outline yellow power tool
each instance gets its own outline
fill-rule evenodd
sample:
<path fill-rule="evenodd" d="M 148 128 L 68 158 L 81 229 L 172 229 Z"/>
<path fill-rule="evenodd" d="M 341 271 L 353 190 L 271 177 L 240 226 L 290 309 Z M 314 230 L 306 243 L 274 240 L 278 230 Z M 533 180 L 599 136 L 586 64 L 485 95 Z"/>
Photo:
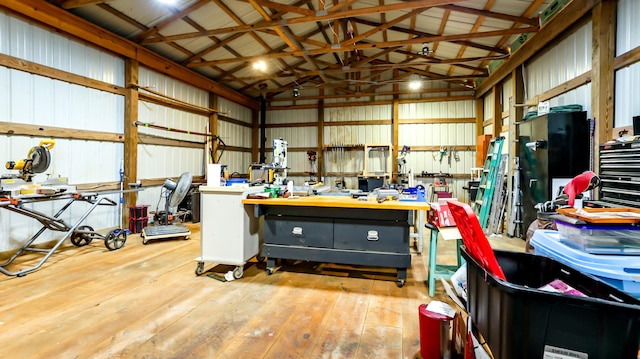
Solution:
<path fill-rule="evenodd" d="M 50 164 L 51 159 L 49 151 L 55 146 L 55 140 L 41 140 L 39 145 L 31 148 L 27 156 L 27 159 L 15 161 L 7 161 L 5 167 L 9 170 L 20 170 L 20 177 L 25 181 L 30 182 L 35 173 L 41 173 L 47 170 Z"/>

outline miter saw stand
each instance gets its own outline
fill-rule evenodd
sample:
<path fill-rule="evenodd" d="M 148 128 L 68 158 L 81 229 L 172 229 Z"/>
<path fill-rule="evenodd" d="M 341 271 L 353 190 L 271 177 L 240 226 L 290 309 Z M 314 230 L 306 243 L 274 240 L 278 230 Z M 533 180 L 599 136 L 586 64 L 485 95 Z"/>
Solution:
<path fill-rule="evenodd" d="M 50 156 L 49 151 L 54 145 L 54 141 L 42 141 L 39 146 L 32 148 L 27 159 L 19 161 L 11 161 L 6 164 L 7 169 L 16 169 L 21 171 L 20 175 L 4 175 L 2 179 L 2 187 L 0 191 L 0 209 L 5 209 L 34 219 L 41 223 L 42 227 L 30 238 L 6 261 L 0 265 L 0 272 L 6 275 L 21 277 L 40 268 L 68 237 L 74 245 L 79 247 L 87 245 L 94 239 L 101 239 L 109 250 L 115 250 L 121 248 L 125 243 L 128 231 L 123 229 L 115 229 L 104 235 L 97 232 L 90 226 L 82 224 L 88 216 L 97 206 L 102 205 L 116 206 L 118 204 L 105 195 L 137 191 L 140 189 L 94 193 L 75 193 L 75 187 L 66 185 L 66 179 L 57 181 L 64 184 L 47 187 L 31 184 L 31 180 L 35 173 L 41 173 L 47 170 L 50 163 Z M 26 252 L 37 252 L 46 254 L 36 265 L 13 272 L 5 268 L 10 265 L 21 255 Z M 72 225 L 59 218 L 73 203 L 78 201 L 90 203 L 91 207 Z M 63 236 L 50 248 L 35 247 L 31 245 L 47 230 L 64 232 Z M 53 216 L 42 213 L 34 209 L 32 203 L 67 200 L 66 204 Z"/>

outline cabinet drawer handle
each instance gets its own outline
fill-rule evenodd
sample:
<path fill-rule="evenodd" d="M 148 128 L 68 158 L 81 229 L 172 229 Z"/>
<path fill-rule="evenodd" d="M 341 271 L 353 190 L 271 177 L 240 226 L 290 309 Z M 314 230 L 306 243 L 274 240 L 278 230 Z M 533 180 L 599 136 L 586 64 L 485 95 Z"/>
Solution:
<path fill-rule="evenodd" d="M 376 241 L 379 239 L 378 235 L 378 231 L 373 230 L 369 230 L 367 234 L 367 240 L 372 241 Z"/>
<path fill-rule="evenodd" d="M 295 235 L 302 235 L 303 233 L 302 227 L 294 227 L 292 231 L 292 234 Z"/>

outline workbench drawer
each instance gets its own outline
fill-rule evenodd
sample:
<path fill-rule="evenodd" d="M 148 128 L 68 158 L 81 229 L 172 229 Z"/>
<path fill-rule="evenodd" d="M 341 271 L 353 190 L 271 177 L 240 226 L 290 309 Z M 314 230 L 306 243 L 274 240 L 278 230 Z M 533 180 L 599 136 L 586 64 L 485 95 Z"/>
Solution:
<path fill-rule="evenodd" d="M 268 214 L 265 218 L 264 237 L 264 243 L 273 244 L 302 246 L 326 248 L 333 248 L 333 220 L 328 218 L 294 217 L 296 216 L 270 216 Z"/>
<path fill-rule="evenodd" d="M 409 227 L 406 223 L 394 221 L 349 220 L 334 219 L 334 248 L 339 249 L 347 249 L 380 252 L 409 253 Z"/>

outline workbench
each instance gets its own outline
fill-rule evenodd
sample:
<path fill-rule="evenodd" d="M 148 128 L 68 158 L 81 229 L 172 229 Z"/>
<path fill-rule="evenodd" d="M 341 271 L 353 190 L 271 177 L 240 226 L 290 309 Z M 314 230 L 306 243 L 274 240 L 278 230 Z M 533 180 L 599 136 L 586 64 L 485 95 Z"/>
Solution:
<path fill-rule="evenodd" d="M 412 202 L 386 201 L 379 203 L 372 199 L 365 201 L 339 196 L 312 196 L 295 198 L 244 199 L 241 203 L 254 205 L 254 213 L 256 217 L 264 216 L 264 241 L 261 255 L 267 258 L 267 273 L 272 274 L 276 259 L 285 259 L 397 268 L 397 284 L 400 288 L 406 280 L 406 271 L 411 265 L 410 240 L 410 228 L 414 223 L 414 211 L 420 211 L 418 217 L 421 223 L 415 227 L 418 232 L 418 241 L 422 241 L 422 221 L 429 206 L 426 202 Z"/>

